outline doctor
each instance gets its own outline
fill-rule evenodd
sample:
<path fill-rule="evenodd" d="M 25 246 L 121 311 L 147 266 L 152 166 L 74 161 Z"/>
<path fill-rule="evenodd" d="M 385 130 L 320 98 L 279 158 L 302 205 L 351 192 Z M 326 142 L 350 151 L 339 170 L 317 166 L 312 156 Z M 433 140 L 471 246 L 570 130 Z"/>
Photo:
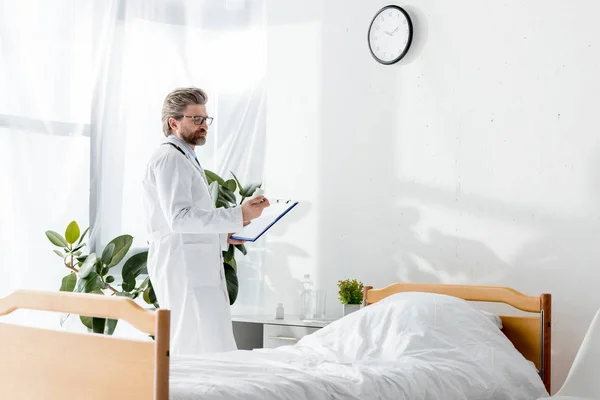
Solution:
<path fill-rule="evenodd" d="M 231 240 L 231 234 L 260 215 L 269 202 L 265 197 L 260 196 L 245 202 L 241 206 L 228 209 L 216 208 L 209 192 L 207 180 L 194 151 L 196 145 L 204 145 L 212 118 L 208 116 L 206 108 L 207 94 L 199 88 L 179 88 L 171 92 L 164 101 L 162 112 L 163 131 L 167 139 L 157 150 L 150 160 L 143 180 L 146 221 L 149 238 L 148 270 L 160 307 L 171 310 L 171 353 L 180 355 L 237 350 L 232 330 L 230 307 L 223 268 L 222 251 L 230 243 L 237 244 L 242 242 Z"/>

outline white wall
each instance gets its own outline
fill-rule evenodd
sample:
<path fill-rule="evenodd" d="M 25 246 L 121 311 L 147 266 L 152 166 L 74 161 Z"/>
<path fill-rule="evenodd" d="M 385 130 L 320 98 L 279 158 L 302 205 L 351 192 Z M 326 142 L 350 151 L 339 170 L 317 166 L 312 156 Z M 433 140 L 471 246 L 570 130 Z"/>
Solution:
<path fill-rule="evenodd" d="M 320 287 L 328 288 L 330 315 L 340 315 L 335 286 L 338 279 L 357 278 L 370 285 L 381 286 L 400 280 L 408 281 L 505 285 L 535 296 L 547 291 L 553 295 L 553 387 L 559 388 L 595 310 L 600 306 L 600 210 L 600 147 L 598 143 L 600 80 L 600 27 L 596 22 L 600 1 L 483 1 L 406 0 L 401 3 L 411 14 L 415 27 L 414 43 L 406 59 L 393 66 L 378 65 L 369 54 L 366 38 L 371 17 L 388 1 L 376 0 L 270 0 L 268 10 L 267 191 L 273 196 L 292 197 L 303 201 L 301 208 L 269 237 L 264 279 L 267 283 L 266 310 L 274 309 L 274 302 L 283 301 L 289 313 L 298 309 L 299 281 L 304 273 L 312 273 Z"/>

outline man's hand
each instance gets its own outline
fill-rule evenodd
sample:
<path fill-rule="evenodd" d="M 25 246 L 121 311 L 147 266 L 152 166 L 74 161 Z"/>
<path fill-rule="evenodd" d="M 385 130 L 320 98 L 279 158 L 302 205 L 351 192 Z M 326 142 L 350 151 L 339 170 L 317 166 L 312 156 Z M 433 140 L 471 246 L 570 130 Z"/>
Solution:
<path fill-rule="evenodd" d="M 242 244 L 246 242 L 243 240 L 239 240 L 231 239 L 231 237 L 233 234 L 234 233 L 229 233 L 227 243 L 236 245 L 237 244 Z M 243 224 L 244 227 L 251 223 L 249 222 L 251 221 L 244 221 Z"/>
<path fill-rule="evenodd" d="M 243 240 L 239 240 L 231 239 L 232 233 L 229 233 L 228 236 L 227 243 L 235 245 L 239 244 L 243 244 L 246 242 Z"/>
<path fill-rule="evenodd" d="M 268 199 L 263 196 L 258 196 L 251 199 L 242 204 L 242 211 L 243 221 L 250 221 L 258 217 L 262 214 L 263 210 L 270 205 Z"/>

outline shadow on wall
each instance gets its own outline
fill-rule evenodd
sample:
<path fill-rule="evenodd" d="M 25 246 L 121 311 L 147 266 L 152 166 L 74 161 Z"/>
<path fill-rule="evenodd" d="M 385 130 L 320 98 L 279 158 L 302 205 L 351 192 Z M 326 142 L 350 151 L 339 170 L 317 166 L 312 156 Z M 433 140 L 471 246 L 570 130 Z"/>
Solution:
<path fill-rule="evenodd" d="M 532 209 L 520 208 L 491 200 L 464 196 L 457 202 L 455 193 L 402 182 L 398 187 L 402 197 L 409 197 L 424 204 L 435 204 L 459 211 L 465 215 L 491 217 L 501 221 L 511 221 L 518 226 L 534 227 L 540 234 L 532 241 L 526 244 L 509 260 L 503 260 L 483 242 L 441 233 L 433 229 L 428 230 L 427 235 L 419 231 L 418 224 L 420 219 L 419 210 L 414 207 L 400 207 L 391 212 L 387 226 L 395 226 L 394 241 L 396 247 L 393 260 L 375 285 L 386 285 L 395 280 L 432 283 L 459 283 L 510 286 L 526 294 L 535 295 L 551 293 L 553 297 L 553 387 L 556 391 L 564 380 L 594 314 L 600 306 L 600 296 L 596 295 L 598 274 L 594 272 L 594 266 L 600 265 L 600 247 L 596 243 L 600 233 L 600 221 L 596 219 L 561 219 Z"/>
<path fill-rule="evenodd" d="M 536 295 L 546 292 L 553 294 L 553 386 L 555 390 L 561 385 L 595 311 L 600 305 L 600 295 L 596 295 L 595 266 L 600 264 L 600 247 L 596 243 L 600 230 L 598 215 L 579 219 L 565 219 L 516 205 L 397 180 L 396 149 L 397 134 L 408 135 L 398 123 L 406 111 L 397 106 L 411 93 L 404 93 L 398 83 L 399 65 L 384 67 L 377 64 L 369 55 L 366 38 L 367 25 L 361 27 L 355 13 L 340 14 L 328 9 L 335 6 L 324 4 L 313 8 L 328 30 L 321 44 L 321 120 L 316 122 L 323 133 L 318 151 L 319 181 L 317 284 L 327 289 L 327 309 L 330 316 L 341 314 L 335 283 L 340 279 L 355 278 L 377 287 L 401 280 L 423 282 L 462 283 L 510 286 L 527 294 Z M 536 238 L 526 243 L 510 258 L 502 258 L 485 242 L 422 226 L 442 226 L 436 222 L 423 224 L 426 205 L 441 206 L 456 214 L 457 223 L 470 216 L 486 218 L 535 231 Z M 428 39 L 427 15 L 412 7 L 406 7 L 416 25 L 413 46 L 400 65 L 406 67 L 419 57 Z M 299 247 L 286 243 L 272 252 L 280 258 L 269 264 L 278 283 L 289 290 L 289 252 L 299 257 L 307 257 Z M 600 164 L 593 165 L 593 200 L 600 201 Z M 410 201 L 414 206 L 398 205 L 398 201 Z"/>
<path fill-rule="evenodd" d="M 302 285 L 300 280 L 293 277 L 290 262 L 291 258 L 308 258 L 309 254 L 302 248 L 290 242 L 284 242 L 280 239 L 286 237 L 289 227 L 304 219 L 309 214 L 312 207 L 310 202 L 299 200 L 299 204 L 274 226 L 257 242 L 246 247 L 255 247 L 256 252 L 249 251 L 248 260 L 239 261 L 240 266 L 238 270 L 240 285 L 239 304 L 253 304 L 257 308 L 242 310 L 240 306 L 234 308 L 233 314 L 261 314 L 265 312 L 269 314 L 274 314 L 275 310 L 263 309 L 264 305 L 272 305 L 283 302 L 286 314 L 296 314 L 299 302 Z M 262 256 L 254 256 L 258 253 Z"/>
<path fill-rule="evenodd" d="M 418 230 L 417 224 L 420 220 L 420 211 L 414 207 L 399 207 L 396 211 L 396 215 L 391 217 L 394 221 L 398 221 L 397 229 L 391 235 L 395 237 L 397 247 L 393 255 L 393 263 L 397 266 L 396 277 L 401 281 L 439 283 L 474 284 L 500 280 L 509 266 L 481 241 L 445 234 L 436 229 L 430 229 L 427 234 L 427 238 L 417 234 Z"/>
<path fill-rule="evenodd" d="M 398 68 L 381 66 L 357 53 L 356 41 L 365 40 L 366 27 L 356 34 L 342 22 L 327 21 L 336 13 L 325 13 L 323 24 L 332 28 L 323 38 L 321 80 L 322 95 L 321 146 L 319 150 L 319 241 L 317 281 L 331 293 L 335 293 L 338 279 L 357 278 L 370 285 L 383 286 L 399 280 L 424 282 L 461 283 L 510 286 L 527 294 L 536 295 L 546 292 L 553 294 L 553 385 L 556 390 L 562 384 L 591 319 L 600 304 L 600 296 L 590 297 L 596 290 L 593 267 L 600 264 L 600 247 L 596 243 L 600 230 L 599 219 L 564 219 L 532 209 L 477 196 L 468 196 L 456 191 L 433 188 L 398 180 L 395 149 L 398 135 L 414 134 L 397 125 L 407 111 L 396 107 L 411 93 L 403 93 L 398 80 L 402 73 Z M 442 225 L 432 221 L 420 222 L 427 205 L 441 206 L 456 214 L 456 220 L 444 226 L 460 224 L 469 217 L 488 218 L 513 227 L 534 230 L 536 239 L 526 243 L 510 258 L 501 258 L 485 242 L 428 228 Z M 412 8 L 411 13 L 419 22 L 413 58 L 427 39 L 427 17 Z M 328 296 L 327 307 L 330 316 L 342 313 L 336 296 Z M 398 201 L 410 200 L 415 206 L 399 206 Z M 354 76 L 352 71 L 360 71 L 368 78 Z M 409 57 L 401 62 L 406 66 L 412 61 Z M 366 43 L 363 53 L 369 54 Z M 348 72 L 347 65 L 354 65 Z"/>

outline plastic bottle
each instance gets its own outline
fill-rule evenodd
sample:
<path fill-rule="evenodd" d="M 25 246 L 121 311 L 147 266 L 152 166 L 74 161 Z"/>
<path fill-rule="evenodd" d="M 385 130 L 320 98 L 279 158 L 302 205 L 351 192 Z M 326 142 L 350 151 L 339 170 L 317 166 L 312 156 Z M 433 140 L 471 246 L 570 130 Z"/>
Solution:
<path fill-rule="evenodd" d="M 276 310 L 276 314 L 275 319 L 284 319 L 284 310 L 283 305 L 282 303 L 278 303 Z"/>
<path fill-rule="evenodd" d="M 300 320 L 309 320 L 315 318 L 314 298 L 313 287 L 313 282 L 311 279 L 309 274 L 305 274 L 302 282 L 303 290 L 301 294 L 301 311 Z"/>

